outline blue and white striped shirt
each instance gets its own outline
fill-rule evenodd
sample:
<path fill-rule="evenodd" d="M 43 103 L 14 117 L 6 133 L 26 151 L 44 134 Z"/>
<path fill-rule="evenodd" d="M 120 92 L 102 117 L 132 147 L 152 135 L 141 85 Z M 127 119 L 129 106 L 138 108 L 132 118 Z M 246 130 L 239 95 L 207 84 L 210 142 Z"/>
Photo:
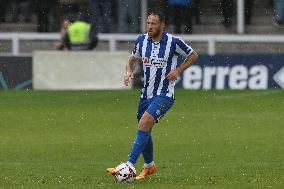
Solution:
<path fill-rule="evenodd" d="M 141 98 L 146 98 L 148 99 L 158 95 L 174 98 L 174 91 L 175 81 L 172 81 L 166 78 L 166 75 L 172 70 L 176 69 L 178 56 L 185 58 L 192 54 L 193 49 L 182 40 L 179 38 L 165 32 L 164 32 L 162 36 L 161 41 L 157 42 L 153 41 L 147 34 L 142 35 L 137 38 L 134 49 L 131 56 L 142 59 L 143 69 L 143 87 L 141 95 Z"/>

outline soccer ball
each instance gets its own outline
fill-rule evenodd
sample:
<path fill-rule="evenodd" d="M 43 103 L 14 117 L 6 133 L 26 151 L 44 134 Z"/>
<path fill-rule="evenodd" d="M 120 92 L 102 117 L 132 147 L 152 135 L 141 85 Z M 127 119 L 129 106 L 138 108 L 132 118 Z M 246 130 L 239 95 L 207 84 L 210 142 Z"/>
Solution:
<path fill-rule="evenodd" d="M 122 163 L 116 167 L 114 175 L 117 181 L 120 182 L 131 182 L 135 179 L 136 175 L 136 171 L 134 167 L 131 165 L 127 163 Z"/>

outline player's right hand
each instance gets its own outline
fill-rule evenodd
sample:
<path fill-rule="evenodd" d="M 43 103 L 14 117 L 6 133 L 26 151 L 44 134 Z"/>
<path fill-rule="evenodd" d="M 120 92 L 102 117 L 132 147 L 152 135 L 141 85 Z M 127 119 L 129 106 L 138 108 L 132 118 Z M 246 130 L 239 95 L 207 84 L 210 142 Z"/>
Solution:
<path fill-rule="evenodd" d="M 127 86 L 128 86 L 130 82 L 130 78 L 131 80 L 133 78 L 133 74 L 131 72 L 127 72 L 124 77 L 124 85 Z"/>

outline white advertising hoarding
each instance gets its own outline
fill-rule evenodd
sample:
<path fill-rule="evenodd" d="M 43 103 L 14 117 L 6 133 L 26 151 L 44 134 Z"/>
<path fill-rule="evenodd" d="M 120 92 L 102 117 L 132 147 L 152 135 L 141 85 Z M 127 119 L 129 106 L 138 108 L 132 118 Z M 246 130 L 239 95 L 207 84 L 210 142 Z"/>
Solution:
<path fill-rule="evenodd" d="M 129 52 L 95 52 L 91 51 L 79 52 L 70 52 L 48 51 L 36 51 L 33 55 L 33 88 L 40 90 L 77 90 L 110 89 L 124 89 L 128 88 L 123 85 L 123 79 L 125 71 L 125 66 L 129 56 Z"/>

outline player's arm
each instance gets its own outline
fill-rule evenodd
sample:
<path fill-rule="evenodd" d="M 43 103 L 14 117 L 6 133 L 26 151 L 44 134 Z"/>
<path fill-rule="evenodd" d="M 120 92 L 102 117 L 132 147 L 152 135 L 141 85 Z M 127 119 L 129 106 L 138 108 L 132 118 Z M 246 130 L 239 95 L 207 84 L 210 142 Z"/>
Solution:
<path fill-rule="evenodd" d="M 130 79 L 134 78 L 133 77 L 133 70 L 134 64 L 141 58 L 137 58 L 133 56 L 129 56 L 131 57 L 128 60 L 128 62 L 126 66 L 126 72 L 124 78 L 124 83 L 127 87 L 129 85 Z"/>
<path fill-rule="evenodd" d="M 196 62 L 197 62 L 198 56 L 198 55 L 194 50 L 186 59 L 181 65 L 174 70 L 171 71 L 166 77 L 167 79 L 172 80 L 177 80 L 177 77 L 186 69 L 192 65 Z"/>

